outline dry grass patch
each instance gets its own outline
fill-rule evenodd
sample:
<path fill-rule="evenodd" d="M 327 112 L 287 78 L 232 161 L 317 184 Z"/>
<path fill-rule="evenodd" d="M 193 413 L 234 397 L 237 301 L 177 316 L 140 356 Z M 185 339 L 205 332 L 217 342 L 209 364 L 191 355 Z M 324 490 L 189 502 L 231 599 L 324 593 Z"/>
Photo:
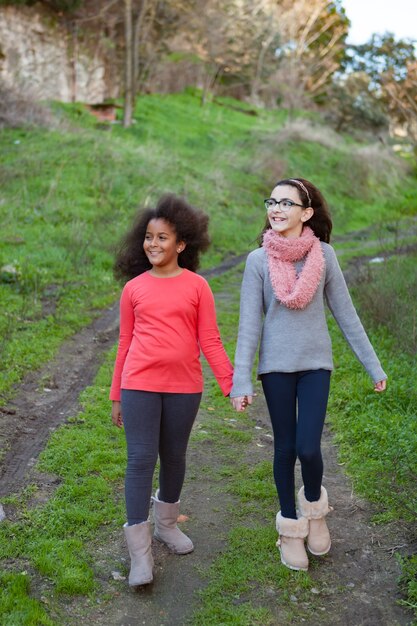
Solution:
<path fill-rule="evenodd" d="M 400 157 L 389 147 L 378 144 L 371 144 L 357 147 L 352 150 L 352 156 L 359 166 L 359 170 L 366 179 L 375 185 L 381 185 L 381 193 L 385 193 L 387 187 L 392 188 L 396 186 L 405 176 L 411 173 L 411 168 L 409 163 Z"/>
<path fill-rule="evenodd" d="M 327 126 L 322 126 L 317 124 L 313 124 L 310 120 L 303 118 L 288 121 L 273 139 L 274 145 L 280 145 L 287 144 L 291 142 L 311 142 L 316 143 L 326 148 L 333 149 L 340 148 L 343 143 L 343 140 L 340 135 Z"/>
<path fill-rule="evenodd" d="M 32 127 L 37 127 L 56 128 L 59 124 L 58 120 L 47 106 L 37 102 L 28 95 L 21 94 L 17 90 L 9 88 L 0 84 L 0 129 L 9 128 Z"/>

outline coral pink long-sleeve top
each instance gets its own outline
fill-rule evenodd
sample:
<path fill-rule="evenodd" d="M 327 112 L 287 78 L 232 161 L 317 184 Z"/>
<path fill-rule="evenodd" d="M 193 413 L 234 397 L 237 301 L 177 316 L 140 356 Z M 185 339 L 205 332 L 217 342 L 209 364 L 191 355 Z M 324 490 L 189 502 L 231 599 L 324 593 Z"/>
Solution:
<path fill-rule="evenodd" d="M 184 268 L 178 276 L 166 278 L 158 278 L 146 271 L 125 284 L 120 301 L 120 329 L 119 342 L 110 393 L 110 400 L 120 401 L 121 389 L 128 389 L 157 392 L 186 393 L 197 393 L 203 391 L 203 378 L 200 357 L 200 347 L 207 360 L 224 395 L 228 395 L 232 385 L 233 367 L 222 344 L 217 324 L 214 297 L 206 279 Z"/>

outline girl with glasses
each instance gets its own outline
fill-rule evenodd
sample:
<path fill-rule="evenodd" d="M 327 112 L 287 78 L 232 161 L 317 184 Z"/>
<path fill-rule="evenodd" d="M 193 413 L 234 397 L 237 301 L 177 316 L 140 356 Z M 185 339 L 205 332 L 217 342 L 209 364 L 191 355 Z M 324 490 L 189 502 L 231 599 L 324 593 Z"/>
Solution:
<path fill-rule="evenodd" d="M 275 185 L 270 198 L 266 199 L 267 220 L 259 241 L 260 247 L 248 255 L 241 290 L 240 316 L 231 401 L 236 411 L 242 411 L 254 399 L 251 374 L 256 352 L 259 344 L 258 376 L 261 381 L 274 432 L 274 476 L 281 509 L 276 516 L 276 527 L 279 533 L 278 545 L 283 565 L 295 570 L 308 570 L 308 559 L 305 544 L 313 555 L 324 555 L 330 550 L 331 540 L 325 517 L 330 510 L 327 492 L 322 484 L 323 470 L 321 439 L 329 392 L 331 371 L 333 367 L 331 343 L 326 321 L 325 302 L 330 309 L 351 348 L 372 379 L 376 392 L 385 391 L 387 377 L 366 334 L 354 307 L 333 248 L 329 245 L 332 223 L 327 204 L 320 191 L 309 181 L 298 178 L 281 180 Z M 296 499 L 294 469 L 297 456 L 300 462 L 303 482 Z"/>

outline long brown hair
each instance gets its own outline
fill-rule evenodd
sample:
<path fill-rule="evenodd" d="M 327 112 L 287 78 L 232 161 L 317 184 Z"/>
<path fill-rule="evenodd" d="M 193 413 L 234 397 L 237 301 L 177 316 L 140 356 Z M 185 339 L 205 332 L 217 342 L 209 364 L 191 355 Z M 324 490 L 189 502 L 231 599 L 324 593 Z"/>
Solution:
<path fill-rule="evenodd" d="M 305 223 L 311 228 L 316 236 L 323 242 L 329 243 L 332 229 L 332 221 L 327 203 L 319 189 L 308 180 L 301 178 L 287 178 L 277 182 L 274 188 L 283 185 L 287 185 L 295 187 L 298 191 L 304 208 L 311 206 L 314 211 L 313 216 Z M 259 245 L 262 245 L 263 235 L 271 226 L 267 217 L 264 228 L 258 238 Z"/>

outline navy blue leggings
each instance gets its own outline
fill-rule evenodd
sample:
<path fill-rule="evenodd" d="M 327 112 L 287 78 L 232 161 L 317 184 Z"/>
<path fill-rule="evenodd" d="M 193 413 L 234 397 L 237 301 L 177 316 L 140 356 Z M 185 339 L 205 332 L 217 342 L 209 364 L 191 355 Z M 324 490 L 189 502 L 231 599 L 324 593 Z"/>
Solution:
<path fill-rule="evenodd" d="M 281 508 L 281 513 L 284 517 L 296 519 L 295 486 L 294 470 L 297 455 L 300 461 L 306 499 L 311 502 L 319 500 L 323 473 L 323 464 L 320 446 L 330 387 L 330 371 L 321 369 L 291 373 L 274 372 L 262 375 L 261 379 L 274 433 L 274 476 Z"/>
<path fill-rule="evenodd" d="M 184 481 L 186 462 L 186 451 L 191 430 L 196 417 L 201 399 L 201 393 L 182 394 L 172 393 L 161 393 L 131 390 L 122 390 L 121 401 L 121 410 L 127 445 L 127 466 L 125 478 L 125 494 L 128 525 L 140 523 L 148 519 L 154 472 L 159 453 L 160 462 L 159 481 L 159 499 L 165 502 L 173 503 L 178 501 Z"/>

